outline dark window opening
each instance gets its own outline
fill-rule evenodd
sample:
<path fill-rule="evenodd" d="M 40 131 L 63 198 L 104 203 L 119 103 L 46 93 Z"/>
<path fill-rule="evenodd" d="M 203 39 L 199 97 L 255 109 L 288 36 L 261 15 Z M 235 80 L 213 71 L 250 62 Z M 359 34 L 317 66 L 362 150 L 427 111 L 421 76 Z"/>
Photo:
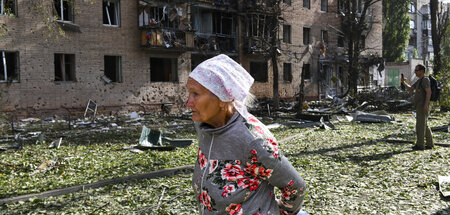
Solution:
<path fill-rule="evenodd" d="M 340 47 L 344 47 L 344 37 L 342 36 L 338 36 L 338 41 L 337 46 Z"/>
<path fill-rule="evenodd" d="M 75 72 L 75 55 L 73 54 L 55 54 L 54 57 L 55 78 L 54 80 L 57 81 L 76 81 Z"/>
<path fill-rule="evenodd" d="M 178 69 L 177 62 L 177 58 L 151 58 L 150 61 L 150 70 L 151 82 L 178 82 L 178 75 L 177 71 Z"/>
<path fill-rule="evenodd" d="M 321 0 L 321 11 L 327 12 L 328 6 L 328 0 Z"/>
<path fill-rule="evenodd" d="M 311 78 L 310 68 L 310 64 L 304 64 L 302 69 L 302 73 L 304 74 L 302 74 L 305 80 L 310 80 Z"/>
<path fill-rule="evenodd" d="M 303 44 L 305 45 L 309 45 L 310 43 L 310 28 L 303 28 Z"/>
<path fill-rule="evenodd" d="M 303 7 L 309 9 L 310 9 L 310 0 L 303 0 Z"/>
<path fill-rule="evenodd" d="M 291 26 L 289 25 L 283 25 L 283 42 L 287 43 L 291 43 Z"/>
<path fill-rule="evenodd" d="M 120 15 L 120 9 L 119 0 L 104 0 L 103 3 L 103 24 L 108 25 L 117 26 L 119 25 Z"/>
<path fill-rule="evenodd" d="M 291 6 L 291 0 L 283 0 L 283 3 L 289 6 Z"/>
<path fill-rule="evenodd" d="M 234 34 L 234 20 L 232 14 L 228 13 L 224 13 L 220 12 L 221 13 L 212 13 L 213 23 L 212 27 L 213 33 L 228 35 L 230 35 Z"/>
<path fill-rule="evenodd" d="M 257 82 L 267 82 L 268 80 L 268 67 L 267 62 L 250 62 L 250 74 L 254 79 Z"/>
<path fill-rule="evenodd" d="M 417 36 L 418 35 L 414 34 L 412 36 L 411 34 L 409 41 L 409 45 L 414 46 L 416 45 L 417 41 Z"/>
<path fill-rule="evenodd" d="M 57 17 L 59 21 L 66 21 L 73 22 L 74 15 L 73 0 L 55 0 L 54 3 L 55 8 Z"/>
<path fill-rule="evenodd" d="M 19 81 L 18 56 L 18 52 L 11 52 L 1 51 L 0 70 L 0 82 L 10 82 L 14 81 L 17 82 Z"/>
<path fill-rule="evenodd" d="M 16 0 L 1 0 L 0 4 L 1 6 L 0 11 L 1 9 L 0 14 L 5 15 L 16 15 Z"/>
<path fill-rule="evenodd" d="M 321 32 L 322 41 L 326 47 L 328 44 L 328 32 L 323 30 Z"/>
<path fill-rule="evenodd" d="M 150 26 L 170 28 L 178 28 L 180 24 L 180 17 L 176 8 L 169 6 L 162 6 L 158 7 L 149 5 L 143 1 L 138 1 L 140 2 L 139 9 L 139 26 Z"/>
<path fill-rule="evenodd" d="M 284 63 L 283 66 L 283 78 L 285 82 L 291 82 L 292 80 L 292 68 L 291 63 Z"/>
<path fill-rule="evenodd" d="M 112 82 L 122 82 L 122 78 L 121 61 L 121 56 L 104 56 L 104 75 Z"/>

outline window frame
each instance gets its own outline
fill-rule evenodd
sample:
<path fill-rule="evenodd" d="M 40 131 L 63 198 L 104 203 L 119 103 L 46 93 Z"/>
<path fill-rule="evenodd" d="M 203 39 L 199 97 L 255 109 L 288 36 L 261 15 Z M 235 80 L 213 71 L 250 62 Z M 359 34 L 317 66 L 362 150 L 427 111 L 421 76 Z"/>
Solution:
<path fill-rule="evenodd" d="M 118 83 L 122 83 L 122 56 L 116 55 L 104 55 L 104 75 L 111 81 L 109 82 Z M 110 61 L 109 60 L 113 61 L 115 65 L 114 66 L 114 70 L 116 71 L 109 71 L 110 66 L 106 64 Z M 107 58 L 113 58 L 115 59 L 111 59 L 107 60 Z M 111 74 L 114 76 L 113 78 L 111 75 Z"/>
<path fill-rule="evenodd" d="M 54 8 L 56 13 L 57 21 L 59 22 L 74 23 L 75 16 L 74 5 L 74 0 L 54 0 Z M 64 2 L 67 2 L 68 6 L 70 6 L 71 7 L 67 9 L 67 13 L 69 14 L 64 14 Z M 66 15 L 70 18 L 65 19 L 65 15 Z M 56 6 L 57 3 L 59 3 L 59 7 Z M 58 12 L 58 7 L 59 9 L 59 11 Z"/>
<path fill-rule="evenodd" d="M 284 24 L 283 27 L 283 42 L 288 43 L 292 43 L 292 38 L 291 36 L 292 34 L 291 29 L 292 31 L 291 25 L 288 25 Z"/>
<path fill-rule="evenodd" d="M 284 82 L 289 83 L 293 82 L 292 81 L 292 63 L 283 63 L 283 78 Z"/>
<path fill-rule="evenodd" d="M 119 27 L 121 22 L 119 21 L 121 20 L 120 11 L 121 7 L 120 6 L 120 0 L 103 0 L 102 3 L 103 20 L 103 24 L 104 26 Z M 114 12 L 114 17 L 113 17 L 116 24 L 113 24 L 112 21 L 110 11 L 106 8 L 110 6 L 108 5 L 104 5 L 109 3 L 114 3 L 114 8 L 112 9 Z M 105 16 L 106 16 L 108 23 L 105 23 Z"/>
<path fill-rule="evenodd" d="M 283 3 L 289 6 L 293 5 L 292 4 L 291 0 L 283 0 Z"/>
<path fill-rule="evenodd" d="M 345 46 L 345 40 L 344 36 L 340 35 L 338 35 L 337 47 L 340 48 L 344 48 Z"/>
<path fill-rule="evenodd" d="M 311 64 L 308 63 L 304 63 L 302 67 L 302 77 L 304 78 L 304 81 L 310 81 L 311 79 Z M 303 74 L 304 72 L 307 74 Z"/>
<path fill-rule="evenodd" d="M 174 57 L 157 57 L 151 56 L 150 59 L 150 82 L 169 83 L 167 82 L 177 83 L 179 82 L 178 65 L 178 58 Z M 165 66 L 168 66 L 166 65 L 170 65 L 170 73 L 164 73 L 161 75 L 163 76 L 157 75 L 161 73 L 154 73 L 159 71 L 158 70 L 162 68 L 163 72 L 165 71 Z M 160 66 L 164 66 L 163 67 L 155 67 L 156 65 Z M 160 61 L 159 64 L 155 61 Z M 152 64 L 153 59 L 154 61 Z"/>
<path fill-rule="evenodd" d="M 0 75 L 3 76 L 3 79 L 0 79 L 0 83 L 4 83 L 6 82 L 10 83 L 13 82 L 15 83 L 20 82 L 19 56 L 19 52 L 17 51 L 12 51 L 0 50 L 0 55 L 1 59 L 0 66 Z M 8 61 L 11 57 L 12 54 L 13 62 Z M 12 64 L 13 66 L 13 71 L 10 70 Z"/>
<path fill-rule="evenodd" d="M 5 16 L 17 16 L 17 0 L 0 0 L 0 15 Z M 13 5 L 12 8 L 9 8 L 5 9 L 5 6 L 10 2 L 12 2 Z M 10 9 L 12 11 L 6 11 L 4 10 Z"/>
<path fill-rule="evenodd" d="M 55 53 L 54 56 L 54 82 L 75 82 L 77 81 L 76 74 L 76 58 L 75 54 L 61 53 Z M 59 62 L 61 66 L 60 68 L 57 68 L 57 57 L 59 57 Z M 61 76 L 59 81 L 57 78 L 57 74 L 59 70 L 59 72 Z M 69 60 L 69 63 L 66 62 L 66 56 Z M 67 68 L 71 69 L 69 70 L 71 71 L 66 71 Z M 69 78 L 66 77 L 69 76 Z"/>
<path fill-rule="evenodd" d="M 267 83 L 268 81 L 268 65 L 267 61 L 250 61 L 250 67 L 249 72 L 252 77 L 253 77 L 255 82 L 263 83 Z M 266 68 L 263 68 L 264 67 Z M 262 72 L 264 73 L 261 73 Z"/>
<path fill-rule="evenodd" d="M 321 0 L 321 7 L 320 11 L 323 12 L 328 12 L 328 0 Z"/>
<path fill-rule="evenodd" d="M 311 28 L 307 27 L 303 27 L 303 45 L 310 45 L 311 43 L 311 37 L 310 39 L 311 32 Z"/>
<path fill-rule="evenodd" d="M 321 30 L 321 41 L 324 43 L 325 47 L 328 47 L 329 41 L 328 35 L 328 31 L 326 30 Z"/>
<path fill-rule="evenodd" d="M 311 0 L 303 0 L 303 8 L 310 9 L 311 5 Z M 308 4 L 305 4 L 306 3 Z"/>

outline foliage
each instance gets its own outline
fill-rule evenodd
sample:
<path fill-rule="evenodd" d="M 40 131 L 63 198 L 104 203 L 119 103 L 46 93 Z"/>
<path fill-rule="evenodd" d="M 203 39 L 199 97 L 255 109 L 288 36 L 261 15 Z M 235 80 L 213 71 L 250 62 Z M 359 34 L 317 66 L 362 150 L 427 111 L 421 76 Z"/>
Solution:
<path fill-rule="evenodd" d="M 410 18 L 407 13 L 410 2 L 409 0 L 383 0 L 383 20 L 384 24 L 383 35 L 383 56 L 387 62 L 403 62 L 405 59 L 404 51 L 408 43 L 410 30 L 409 27 L 409 22 Z"/>
<path fill-rule="evenodd" d="M 441 199 L 435 188 L 438 175 L 446 175 L 450 170 L 450 166 L 442 164 L 450 163 L 449 148 L 437 146 L 434 150 L 412 151 L 410 144 L 385 142 L 385 138 L 414 140 L 414 119 L 412 113 L 407 114 L 395 114 L 396 123 L 380 124 L 366 124 L 343 121 L 344 116 L 336 116 L 333 121 L 337 130 L 322 130 L 311 128 L 282 127 L 272 130 L 279 141 L 297 134 L 295 138 L 280 143 L 281 150 L 304 178 L 308 187 L 304 208 L 309 214 L 419 214 L 423 212 L 434 213 L 448 207 L 447 203 Z M 69 140 L 58 149 L 48 149 L 45 144 L 27 144 L 22 151 L 9 151 L 0 153 L 1 166 L 6 168 L 0 174 L 0 192 L 4 197 L 36 192 L 78 184 L 183 165 L 193 164 L 196 156 L 196 145 L 174 151 L 162 152 L 147 151 L 141 154 L 120 150 L 124 146 L 134 143 L 139 136 L 139 130 L 120 123 L 127 132 L 93 132 L 88 135 L 83 131 L 77 131 L 77 139 Z M 34 198 L 30 200 L 0 206 L 0 214 L 192 214 L 196 213 L 195 199 L 191 187 L 191 174 L 184 173 L 175 176 L 146 180 L 140 180 L 48 198 Z M 31 178 L 29 173 L 36 170 L 41 162 L 58 156 L 62 162 L 52 168 Z M 443 125 L 450 121 L 450 113 L 433 114 L 429 122 L 430 127 Z M 175 136 L 194 138 L 194 130 L 187 124 L 184 129 L 176 129 Z M 441 143 L 449 142 L 450 133 L 434 132 L 435 141 Z M 49 128 L 49 133 L 61 133 L 64 128 Z M 37 129 L 48 129 L 44 126 L 35 125 Z M 265 118 L 266 125 L 275 122 Z M 421 204 L 414 204 L 419 197 Z M 174 124 L 169 121 L 167 125 Z"/>

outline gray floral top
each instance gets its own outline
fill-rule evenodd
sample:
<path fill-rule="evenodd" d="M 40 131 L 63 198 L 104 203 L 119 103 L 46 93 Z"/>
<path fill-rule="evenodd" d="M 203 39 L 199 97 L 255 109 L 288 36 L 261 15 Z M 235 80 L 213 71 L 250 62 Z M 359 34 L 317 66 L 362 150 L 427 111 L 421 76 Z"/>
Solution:
<path fill-rule="evenodd" d="M 196 123 L 196 127 L 199 143 L 198 156 L 196 161 L 192 183 L 199 208 L 200 214 L 223 214 L 240 215 L 255 214 L 259 215 L 268 214 L 296 214 L 301 208 L 305 193 L 305 183 L 300 175 L 285 157 L 281 155 L 275 138 L 264 124 L 251 115 L 246 121 L 236 112 L 225 126 L 218 128 L 213 128 L 203 123 Z M 279 202 L 275 199 L 274 187 L 278 187 L 281 192 L 281 198 Z"/>

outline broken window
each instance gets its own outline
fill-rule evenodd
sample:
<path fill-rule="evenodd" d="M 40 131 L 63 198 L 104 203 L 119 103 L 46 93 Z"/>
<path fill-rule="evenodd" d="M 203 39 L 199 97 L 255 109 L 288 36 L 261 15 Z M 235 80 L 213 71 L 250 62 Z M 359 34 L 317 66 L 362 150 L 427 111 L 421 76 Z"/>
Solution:
<path fill-rule="evenodd" d="M 309 9 L 310 9 L 310 0 L 303 0 L 303 7 Z"/>
<path fill-rule="evenodd" d="M 321 0 L 321 11 L 327 12 L 328 6 L 328 0 Z"/>
<path fill-rule="evenodd" d="M 178 82 L 178 75 L 177 71 L 178 69 L 177 62 L 177 58 L 151 58 L 150 61 L 150 70 L 151 82 Z"/>
<path fill-rule="evenodd" d="M 311 79 L 310 68 L 310 64 L 303 64 L 302 73 L 304 74 L 302 74 L 305 80 L 309 80 Z"/>
<path fill-rule="evenodd" d="M 267 62 L 250 62 L 250 74 L 254 79 L 257 82 L 267 82 L 268 80 L 268 67 Z"/>
<path fill-rule="evenodd" d="M 303 30 L 303 44 L 305 45 L 309 45 L 310 43 L 310 28 L 308 28 L 304 27 Z"/>
<path fill-rule="evenodd" d="M 148 26 L 152 26 L 170 28 L 178 28 L 180 23 L 180 17 L 182 12 L 181 8 L 166 5 L 160 6 L 152 6 L 147 3 L 143 1 L 139 1 L 139 27 Z"/>
<path fill-rule="evenodd" d="M 55 54 L 54 57 L 55 81 L 76 81 L 75 72 L 75 55 L 73 54 Z"/>
<path fill-rule="evenodd" d="M 328 44 L 328 32 L 324 30 L 322 30 L 321 33 L 321 37 L 322 41 L 326 47 Z"/>
<path fill-rule="evenodd" d="M 58 21 L 62 21 L 73 22 L 74 18 L 74 13 L 73 0 L 54 0 L 54 4 Z"/>
<path fill-rule="evenodd" d="M 18 52 L 13 52 L 1 51 L 0 72 L 0 82 L 18 82 L 19 80 L 18 58 Z"/>
<path fill-rule="evenodd" d="M 5 15 L 16 15 L 16 0 L 0 0 L 1 2 L 0 14 Z"/>
<path fill-rule="evenodd" d="M 291 26 L 289 25 L 283 25 L 283 42 L 287 43 L 291 43 Z"/>
<path fill-rule="evenodd" d="M 284 63 L 283 66 L 283 80 L 286 82 L 291 82 L 292 80 L 292 70 L 291 63 Z"/>
<path fill-rule="evenodd" d="M 110 82 L 122 82 L 122 77 L 121 60 L 121 56 L 104 56 L 104 75 L 108 78 Z"/>
<path fill-rule="evenodd" d="M 339 35 L 338 38 L 337 47 L 344 47 L 344 37 Z"/>
<path fill-rule="evenodd" d="M 249 14 L 247 17 L 248 22 L 247 23 L 247 36 L 254 37 L 270 38 L 270 29 L 268 29 L 266 22 L 270 18 L 263 14 Z"/>
<path fill-rule="evenodd" d="M 118 0 L 103 0 L 103 24 L 106 25 L 115 26 L 119 26 L 120 22 L 120 1 Z"/>

